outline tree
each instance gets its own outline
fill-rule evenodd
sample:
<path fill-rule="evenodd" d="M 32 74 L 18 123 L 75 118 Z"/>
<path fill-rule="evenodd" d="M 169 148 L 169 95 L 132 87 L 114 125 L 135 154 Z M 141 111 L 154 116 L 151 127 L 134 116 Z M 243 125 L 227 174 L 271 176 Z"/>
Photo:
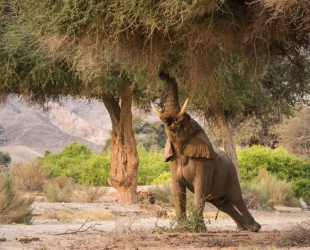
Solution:
<path fill-rule="evenodd" d="M 133 151 L 125 144 L 133 141 L 125 118 L 131 122 L 131 116 L 126 118 L 133 98 L 137 103 L 155 99 L 152 94 L 158 89 L 158 74 L 163 71 L 179 82 L 181 93 L 185 96 L 191 96 L 193 108 L 203 110 L 205 115 L 213 117 L 221 131 L 225 149 L 237 166 L 237 160 L 233 142 L 228 127 L 228 119 L 240 113 L 246 113 L 255 110 L 266 112 L 267 108 L 261 109 L 261 105 L 271 93 L 262 83 L 268 65 L 286 58 L 292 69 L 293 76 L 302 83 L 305 78 L 307 69 L 303 52 L 308 49 L 309 15 L 309 1 L 278 1 L 274 0 L 244 1 L 227 0 L 203 1 L 122 1 L 118 0 L 106 1 L 58 0 L 52 1 L 16 0 L 22 13 L 20 23 L 30 25 L 31 31 L 39 37 L 38 41 L 41 46 L 48 48 L 49 56 L 57 61 L 65 61 L 70 67 L 70 72 L 83 83 L 81 88 L 87 96 L 100 97 L 107 106 L 116 127 L 113 131 L 113 150 L 119 151 L 111 161 L 118 159 L 115 170 L 111 170 L 113 175 L 120 174 L 126 187 L 124 178 L 134 178 L 138 162 Z M 134 164 L 127 167 L 128 160 L 133 160 Z M 122 184 L 118 177 L 115 183 Z M 163 97 L 165 93 L 160 93 L 157 97 Z M 130 156 L 125 160 L 124 155 Z"/>
<path fill-rule="evenodd" d="M 308 108 L 303 108 L 302 110 L 296 111 L 294 116 L 290 119 L 285 119 L 282 124 L 278 127 L 278 131 L 280 136 L 279 141 L 281 145 L 292 153 L 298 156 L 302 157 L 306 157 L 310 160 L 310 129 L 309 125 L 310 119 L 310 113 Z"/>

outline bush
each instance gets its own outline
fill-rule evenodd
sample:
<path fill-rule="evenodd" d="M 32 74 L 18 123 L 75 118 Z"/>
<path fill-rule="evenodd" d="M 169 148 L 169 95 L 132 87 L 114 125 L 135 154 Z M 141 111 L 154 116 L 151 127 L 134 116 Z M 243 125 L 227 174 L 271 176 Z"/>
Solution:
<path fill-rule="evenodd" d="M 284 179 L 288 181 L 298 178 L 310 178 L 310 164 L 306 158 L 299 158 L 296 156 L 283 149 L 278 149 L 274 150 L 266 148 L 262 146 L 251 146 L 253 147 L 240 150 L 238 151 L 239 169 L 241 179 L 250 181 L 257 176 L 259 170 L 265 168 L 269 172 L 276 175 L 280 179 Z"/>
<path fill-rule="evenodd" d="M 247 186 L 245 183 L 242 187 L 246 190 L 254 194 L 258 200 L 260 204 L 264 206 L 275 205 L 279 205 L 294 206 L 297 204 L 297 200 L 294 196 L 293 190 L 292 188 L 292 184 L 284 180 L 279 180 L 274 176 L 268 173 L 265 169 L 261 169 L 258 174 L 259 180 L 253 180 L 250 184 L 249 182 Z"/>
<path fill-rule="evenodd" d="M 74 183 L 73 179 L 61 176 L 54 179 L 48 181 L 44 184 L 43 188 L 43 192 L 46 198 L 51 202 L 71 202 L 72 195 L 73 193 Z"/>
<path fill-rule="evenodd" d="M 11 155 L 10 157 L 9 153 L 4 153 L 0 151 L 0 165 L 4 165 L 4 166 L 8 167 L 8 166 L 11 162 Z"/>
<path fill-rule="evenodd" d="M 151 184 L 155 185 L 158 184 L 166 184 L 171 182 L 171 174 L 170 172 L 166 172 L 166 171 L 162 173 L 157 177 L 153 180 Z"/>
<path fill-rule="evenodd" d="M 139 167 L 137 180 L 139 185 L 148 185 L 152 184 L 154 180 L 158 178 L 159 176 L 165 172 L 169 172 L 170 170 L 169 163 L 163 161 L 163 154 L 157 153 L 152 151 L 148 152 L 143 148 L 139 148 L 138 150 L 139 158 L 140 162 Z"/>
<path fill-rule="evenodd" d="M 107 180 L 109 176 L 110 166 L 109 160 L 110 158 L 110 154 L 92 154 L 91 149 L 82 144 L 77 144 L 76 142 L 72 142 L 69 146 L 65 147 L 62 152 L 53 154 L 51 153 L 46 153 L 41 165 L 43 167 L 49 167 L 51 176 L 53 177 L 64 176 L 69 178 L 73 178 L 78 184 L 90 184 L 98 186 L 107 186 L 108 184 Z"/>
<path fill-rule="evenodd" d="M 65 147 L 62 152 L 53 154 L 51 153 L 48 154 L 43 158 L 41 166 L 44 167 L 49 167 L 51 176 L 53 177 L 64 176 L 68 177 L 73 178 L 77 181 L 80 179 L 81 173 L 86 161 L 90 158 L 92 153 L 91 149 L 82 144 L 78 144 L 75 142 L 71 142 L 70 146 Z"/>
<path fill-rule="evenodd" d="M 17 223 L 21 223 L 30 224 L 32 219 L 32 212 L 33 210 L 32 205 L 35 198 L 26 198 L 19 196 L 13 184 L 13 180 L 11 176 L 4 175 L 0 175 L 0 224 Z"/>
<path fill-rule="evenodd" d="M 310 180 L 308 179 L 301 179 L 303 178 L 295 180 L 292 183 L 294 192 L 297 198 L 298 198 L 302 197 L 306 202 L 308 205 L 310 202 Z"/>
<path fill-rule="evenodd" d="M 85 184 L 83 185 L 78 185 L 75 190 L 74 197 L 80 202 L 90 203 L 98 201 L 100 197 L 106 193 L 104 190 L 99 187 L 95 187 Z"/>
<path fill-rule="evenodd" d="M 278 149 L 274 150 L 266 148 L 262 146 L 253 146 L 253 147 L 237 151 L 239 162 L 239 169 L 240 177 L 242 181 L 251 181 L 258 177 L 258 173 L 260 169 L 266 169 L 270 173 L 271 173 L 281 180 L 285 180 L 293 184 L 293 190 L 296 196 L 301 197 L 305 199 L 309 199 L 310 195 L 310 190 L 306 185 L 304 180 L 310 179 L 310 165 L 309 161 L 305 158 L 300 158 L 290 153 L 286 150 L 282 149 Z"/>
<path fill-rule="evenodd" d="M 157 186 L 150 189 L 149 191 L 154 194 L 157 200 L 163 202 L 163 203 L 172 204 L 172 196 L 171 189 L 170 185 L 166 185 L 162 186 Z"/>
<path fill-rule="evenodd" d="M 108 179 L 110 175 L 110 165 L 109 158 L 110 160 L 110 155 L 94 154 L 85 162 L 85 166 L 82 168 L 81 172 L 80 177 L 77 181 L 77 183 L 82 184 L 86 183 L 87 184 L 95 185 L 96 186 L 108 186 Z"/>
<path fill-rule="evenodd" d="M 40 168 L 41 160 L 35 160 L 37 161 L 26 163 L 28 164 L 20 163 L 14 163 L 13 166 L 13 171 L 16 187 L 23 191 L 30 192 L 36 191 L 40 192 L 42 191 L 44 182 L 45 182 L 49 175 L 49 172 L 47 168 Z"/>

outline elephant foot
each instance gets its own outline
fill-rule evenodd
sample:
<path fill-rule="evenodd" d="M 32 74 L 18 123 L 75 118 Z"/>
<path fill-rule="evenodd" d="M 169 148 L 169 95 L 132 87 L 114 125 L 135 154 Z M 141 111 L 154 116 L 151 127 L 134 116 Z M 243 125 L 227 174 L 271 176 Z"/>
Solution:
<path fill-rule="evenodd" d="M 192 223 L 189 221 L 180 221 L 182 222 L 178 222 L 177 226 L 175 228 L 176 231 L 183 232 L 187 231 L 192 232 L 205 232 L 207 231 L 207 227 L 205 225 L 203 221 L 198 223 Z"/>
<path fill-rule="evenodd" d="M 259 223 L 255 222 L 251 225 L 248 225 L 244 224 L 243 227 L 246 230 L 253 232 L 257 232 L 261 229 L 261 225 Z"/>

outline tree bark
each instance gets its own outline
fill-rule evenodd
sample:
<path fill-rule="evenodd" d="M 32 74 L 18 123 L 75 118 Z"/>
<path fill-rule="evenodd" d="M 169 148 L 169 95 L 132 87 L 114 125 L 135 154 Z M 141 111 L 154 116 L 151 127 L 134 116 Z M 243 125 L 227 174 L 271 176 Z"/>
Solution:
<path fill-rule="evenodd" d="M 138 155 L 136 147 L 136 143 L 132 129 L 132 114 L 131 110 L 132 102 L 132 91 L 129 83 L 127 83 L 121 99 L 121 103 L 111 95 L 107 94 L 103 94 L 102 99 L 109 113 L 112 123 L 112 154 L 110 160 L 111 167 L 110 172 L 109 184 L 117 190 L 117 200 L 121 203 L 137 203 L 137 176 L 139 161 Z"/>
<path fill-rule="evenodd" d="M 218 108 L 214 107 L 212 108 L 214 117 L 218 128 L 221 134 L 222 139 L 224 148 L 224 150 L 226 153 L 230 158 L 234 164 L 238 172 L 238 170 L 239 165 L 235 146 L 235 145 L 231 134 L 228 127 L 228 122 L 223 112 L 221 112 Z"/>

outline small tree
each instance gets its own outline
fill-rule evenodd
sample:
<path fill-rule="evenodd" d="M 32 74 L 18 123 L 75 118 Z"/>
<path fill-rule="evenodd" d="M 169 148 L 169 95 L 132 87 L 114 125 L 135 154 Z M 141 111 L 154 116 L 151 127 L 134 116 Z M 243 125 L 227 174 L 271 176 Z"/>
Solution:
<path fill-rule="evenodd" d="M 8 167 L 8 166 L 11 162 L 11 155 L 10 157 L 9 153 L 4 153 L 0 151 L 0 165 L 4 165 L 4 166 Z"/>

